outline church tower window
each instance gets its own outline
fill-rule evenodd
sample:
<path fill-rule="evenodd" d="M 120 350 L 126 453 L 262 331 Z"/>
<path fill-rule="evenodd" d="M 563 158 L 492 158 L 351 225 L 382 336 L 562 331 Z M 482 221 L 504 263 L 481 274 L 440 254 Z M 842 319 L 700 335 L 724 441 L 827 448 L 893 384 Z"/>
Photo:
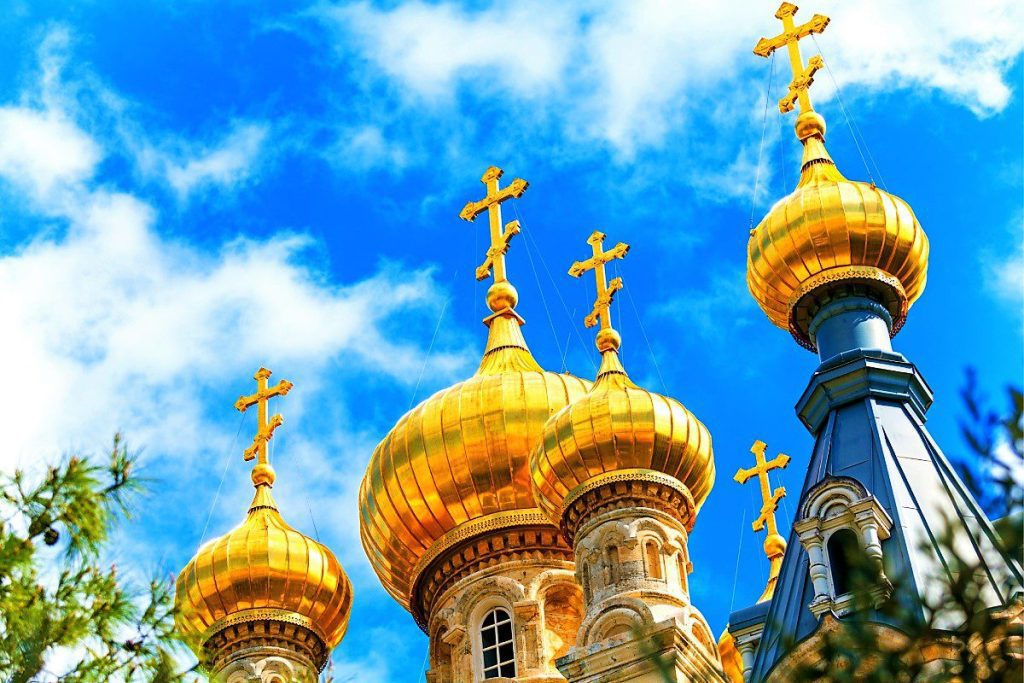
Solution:
<path fill-rule="evenodd" d="M 644 553 L 648 577 L 652 579 L 661 580 L 663 576 L 661 560 L 661 554 L 659 544 L 653 539 L 648 539 L 644 545 Z"/>
<path fill-rule="evenodd" d="M 494 608 L 484 617 L 481 627 L 481 639 L 483 666 L 483 679 L 489 679 L 501 677 L 506 678 L 516 677 L 515 654 L 512 620 L 509 612 L 502 608 Z"/>
<path fill-rule="evenodd" d="M 839 596 L 850 592 L 852 588 L 850 579 L 860 552 L 860 543 L 855 533 L 847 528 L 839 530 L 832 534 L 827 543 L 827 548 L 834 595 Z"/>

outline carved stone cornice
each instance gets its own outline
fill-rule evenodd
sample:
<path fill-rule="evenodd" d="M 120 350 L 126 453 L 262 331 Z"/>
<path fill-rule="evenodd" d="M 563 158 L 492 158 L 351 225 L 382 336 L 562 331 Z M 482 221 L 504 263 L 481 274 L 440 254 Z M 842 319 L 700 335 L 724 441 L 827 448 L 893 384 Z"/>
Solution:
<path fill-rule="evenodd" d="M 567 540 L 572 544 L 581 526 L 597 514 L 618 509 L 642 507 L 654 509 L 667 514 L 678 520 L 688 532 L 692 530 L 696 517 L 695 501 L 686 485 L 673 477 L 653 470 L 637 469 L 625 469 L 606 473 L 590 479 L 570 492 L 566 497 L 561 513 L 561 529 Z"/>
<path fill-rule="evenodd" d="M 236 621 L 226 624 L 205 640 L 202 647 L 204 668 L 217 672 L 235 661 L 258 653 L 263 654 L 276 653 L 321 672 L 328 661 L 330 653 L 323 640 L 312 630 L 299 624 L 268 617 Z"/>
<path fill-rule="evenodd" d="M 476 572 L 489 567 L 525 559 L 573 562 L 573 552 L 560 533 L 538 510 L 490 516 L 478 521 L 490 523 L 475 524 L 470 528 L 459 527 L 460 534 L 451 534 L 438 541 L 416 567 L 416 578 L 410 595 L 410 610 L 418 625 L 426 632 L 428 620 L 438 598 L 456 582 Z"/>

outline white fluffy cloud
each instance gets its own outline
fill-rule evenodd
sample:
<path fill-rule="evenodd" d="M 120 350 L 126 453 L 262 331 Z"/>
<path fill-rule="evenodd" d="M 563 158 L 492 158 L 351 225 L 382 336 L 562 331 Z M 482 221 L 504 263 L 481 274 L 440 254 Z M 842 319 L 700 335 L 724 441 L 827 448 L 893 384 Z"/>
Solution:
<path fill-rule="evenodd" d="M 535 0 L 514 3 L 493 3 L 481 10 L 450 2 L 431 4 L 416 2 L 383 8 L 365 2 L 320 10 L 321 20 L 338 31 L 338 43 L 348 47 L 353 41 L 360 55 L 419 108 L 424 100 L 449 104 L 460 89 L 509 98 L 557 117 L 567 134 L 599 140 L 628 155 L 639 146 L 658 143 L 697 112 L 719 109 L 722 122 L 735 121 L 737 104 L 742 116 L 751 105 L 750 88 L 762 85 L 768 68 L 750 53 L 758 36 L 778 34 L 780 27 L 763 2 L 704 3 L 696 6 L 661 0 L 636 0 L 556 6 Z M 907 86 L 930 88 L 984 115 L 1002 110 L 1009 100 L 1008 69 L 1024 47 L 1024 4 L 1010 0 L 985 0 L 967 10 L 956 0 L 903 3 L 862 1 L 806 7 L 798 19 L 807 20 L 814 10 L 830 14 L 834 23 L 818 41 L 838 82 L 884 91 Z M 781 63 L 777 88 L 789 80 L 788 66 Z M 819 98 L 829 98 L 832 84 L 819 86 Z M 805 57 L 814 53 L 815 44 L 805 41 Z"/>
<path fill-rule="evenodd" d="M 280 233 L 260 242 L 239 237 L 210 250 L 161 234 L 159 210 L 132 192 L 112 189 L 93 177 L 106 153 L 103 142 L 91 136 L 76 123 L 76 111 L 64 108 L 60 97 L 26 93 L 27 106 L 0 107 L 0 183 L 28 199 L 27 211 L 46 217 L 55 227 L 0 257 L 0 297 L 5 303 L 5 334 L 0 337 L 0 356 L 18 361 L 7 366 L 5 379 L 18 390 L 0 393 L 0 412 L 14 429 L 5 430 L 0 445 L 0 467 L 31 456 L 104 443 L 115 429 L 124 429 L 153 456 L 163 455 L 169 443 L 178 451 L 199 450 L 220 427 L 207 413 L 203 393 L 250 374 L 260 363 L 281 362 L 291 374 L 315 376 L 344 357 L 351 365 L 400 385 L 419 375 L 424 349 L 383 328 L 399 313 L 411 321 L 438 315 L 441 295 L 429 271 L 401 272 L 397 266 L 383 266 L 375 276 L 349 285 L 336 285 L 311 257 L 313 243 L 302 234 Z M 233 173 L 241 158 L 226 150 L 237 145 L 231 140 L 223 147 L 180 169 L 182 188 Z M 431 371 L 445 375 L 463 366 L 461 354 L 433 353 Z M 245 128 L 238 135 L 243 148 L 254 134 Z"/>
<path fill-rule="evenodd" d="M 269 126 L 261 123 L 245 123 L 237 125 L 233 131 L 214 148 L 200 151 L 184 161 L 176 163 L 170 159 L 166 159 L 166 176 L 169 183 L 181 196 L 186 196 L 193 191 L 206 185 L 235 185 L 252 177 L 256 161 L 263 149 L 269 133 Z"/>
<path fill-rule="evenodd" d="M 0 113 L 0 174 L 14 180 L 37 196 L 48 194 L 56 184 L 74 183 L 87 179 L 92 173 L 101 156 L 100 147 L 75 125 L 58 112 L 50 111 L 41 112 L 19 107 L 2 107 Z"/>

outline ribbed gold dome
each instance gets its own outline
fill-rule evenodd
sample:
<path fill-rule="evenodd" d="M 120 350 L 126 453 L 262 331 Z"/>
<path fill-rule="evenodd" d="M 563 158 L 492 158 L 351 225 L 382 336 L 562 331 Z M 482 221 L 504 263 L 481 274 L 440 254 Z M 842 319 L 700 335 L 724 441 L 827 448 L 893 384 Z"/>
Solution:
<path fill-rule="evenodd" d="M 404 415 L 375 449 L 362 482 L 359 499 L 362 543 L 371 563 L 387 591 L 408 610 L 416 577 L 446 541 L 463 537 L 475 529 L 486 530 L 523 523 L 547 523 L 536 507 L 529 487 L 528 457 L 550 415 L 587 393 L 589 383 L 575 376 L 544 371 L 530 354 L 520 329 L 521 321 L 512 310 L 515 300 L 513 289 L 505 302 L 489 295 L 489 306 L 500 311 L 489 318 L 489 337 L 482 363 L 473 377 L 434 394 Z M 491 292 L 502 292 L 511 286 L 502 283 Z"/>
<path fill-rule="evenodd" d="M 325 546 L 295 530 L 283 520 L 272 497 L 269 483 L 259 484 L 245 520 L 226 535 L 206 543 L 178 575 L 176 588 L 177 626 L 180 632 L 204 642 L 217 632 L 233 624 L 250 621 L 273 620 L 304 626 L 318 635 L 329 650 L 340 642 L 347 628 L 353 597 L 352 587 L 338 560 Z"/>
<path fill-rule="evenodd" d="M 897 332 L 905 320 L 909 308 L 925 288 L 929 245 L 925 234 L 907 202 L 871 184 L 847 180 L 836 167 L 824 146 L 825 121 L 813 110 L 799 116 L 796 128 L 804 146 L 801 176 L 796 191 L 776 203 L 752 233 L 748 244 L 747 281 L 750 292 L 773 323 L 790 331 L 801 344 L 814 349 L 808 330 L 814 308 L 808 305 L 824 285 L 844 281 L 875 291 L 893 318 L 892 334 Z"/>
<path fill-rule="evenodd" d="M 552 416 L 544 427 L 543 436 L 530 459 L 531 478 L 536 502 L 555 524 L 561 524 L 564 505 L 573 493 L 601 478 L 619 473 L 642 480 L 652 477 L 662 480 L 664 475 L 685 485 L 693 499 L 695 509 L 699 509 L 713 487 L 715 474 L 711 437 L 706 427 L 676 400 L 641 388 L 628 378 L 614 349 L 604 350 L 598 379 L 589 393 Z"/>

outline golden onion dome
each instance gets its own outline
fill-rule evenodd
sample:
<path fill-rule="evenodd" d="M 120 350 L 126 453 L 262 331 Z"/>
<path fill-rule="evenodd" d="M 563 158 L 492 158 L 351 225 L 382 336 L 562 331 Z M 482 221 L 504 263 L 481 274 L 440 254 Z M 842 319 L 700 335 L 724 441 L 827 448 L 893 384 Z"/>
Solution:
<path fill-rule="evenodd" d="M 442 550 L 476 532 L 521 524 L 548 523 L 536 507 L 529 487 L 528 457 L 550 415 L 586 393 L 590 383 L 572 375 L 544 371 L 530 353 L 520 328 L 523 321 L 513 310 L 518 296 L 507 281 L 493 284 L 488 293 L 488 304 L 494 314 L 485 320 L 490 332 L 480 367 L 472 377 L 434 394 L 404 415 L 374 450 L 359 491 L 361 537 L 365 552 L 386 590 L 407 609 L 411 608 L 416 579 Z"/>
<path fill-rule="evenodd" d="M 574 525 L 567 522 L 567 507 L 586 493 L 611 482 L 649 482 L 673 489 L 687 501 L 684 521 L 691 526 L 696 513 L 713 487 L 715 475 L 711 438 L 707 428 L 675 399 L 643 389 L 630 380 L 619 359 L 621 337 L 611 325 L 611 305 L 614 294 L 622 287 L 621 277 L 606 281 L 605 264 L 612 259 L 624 257 L 630 247 L 622 242 L 606 253 L 601 246 L 606 235 L 596 231 L 586 240 L 593 248 L 593 257 L 587 261 L 574 263 L 568 273 L 577 277 L 587 270 L 595 270 L 598 296 L 593 312 L 585 319 L 588 326 L 601 325 L 595 341 L 603 358 L 596 382 L 588 393 L 556 413 L 547 421 L 542 436 L 530 458 L 531 481 L 537 504 L 571 541 L 575 533 Z"/>
<path fill-rule="evenodd" d="M 178 576 L 176 585 L 177 629 L 204 644 L 214 635 L 234 624 L 270 620 L 303 626 L 317 635 L 328 650 L 337 645 L 345 634 L 352 605 L 353 593 L 350 582 L 337 559 L 328 548 L 294 529 L 282 518 L 270 491 L 275 476 L 269 465 L 260 464 L 252 471 L 256 492 L 244 521 L 226 534 L 203 545 Z"/>
<path fill-rule="evenodd" d="M 715 473 L 711 437 L 706 427 L 677 400 L 642 388 L 631 381 L 620 363 L 617 350 L 604 350 L 599 375 L 591 391 L 552 416 L 544 427 L 543 435 L 530 460 L 531 479 L 536 502 L 554 523 L 564 525 L 563 515 L 567 502 L 604 481 L 620 478 L 683 484 L 692 498 L 695 514 L 713 488 Z"/>
<path fill-rule="evenodd" d="M 767 316 L 776 325 L 791 332 L 798 342 L 810 349 L 816 348 L 809 327 L 817 307 L 826 300 L 831 285 L 842 282 L 872 293 L 886 306 L 892 319 L 891 334 L 897 333 L 905 321 L 908 309 L 922 293 L 926 282 L 929 245 L 925 234 L 908 203 L 870 183 L 851 181 L 842 176 L 824 146 L 825 120 L 812 109 L 799 115 L 795 129 L 803 144 L 801 175 L 796 190 L 776 203 L 751 234 L 748 245 L 747 280 L 749 290 Z"/>

